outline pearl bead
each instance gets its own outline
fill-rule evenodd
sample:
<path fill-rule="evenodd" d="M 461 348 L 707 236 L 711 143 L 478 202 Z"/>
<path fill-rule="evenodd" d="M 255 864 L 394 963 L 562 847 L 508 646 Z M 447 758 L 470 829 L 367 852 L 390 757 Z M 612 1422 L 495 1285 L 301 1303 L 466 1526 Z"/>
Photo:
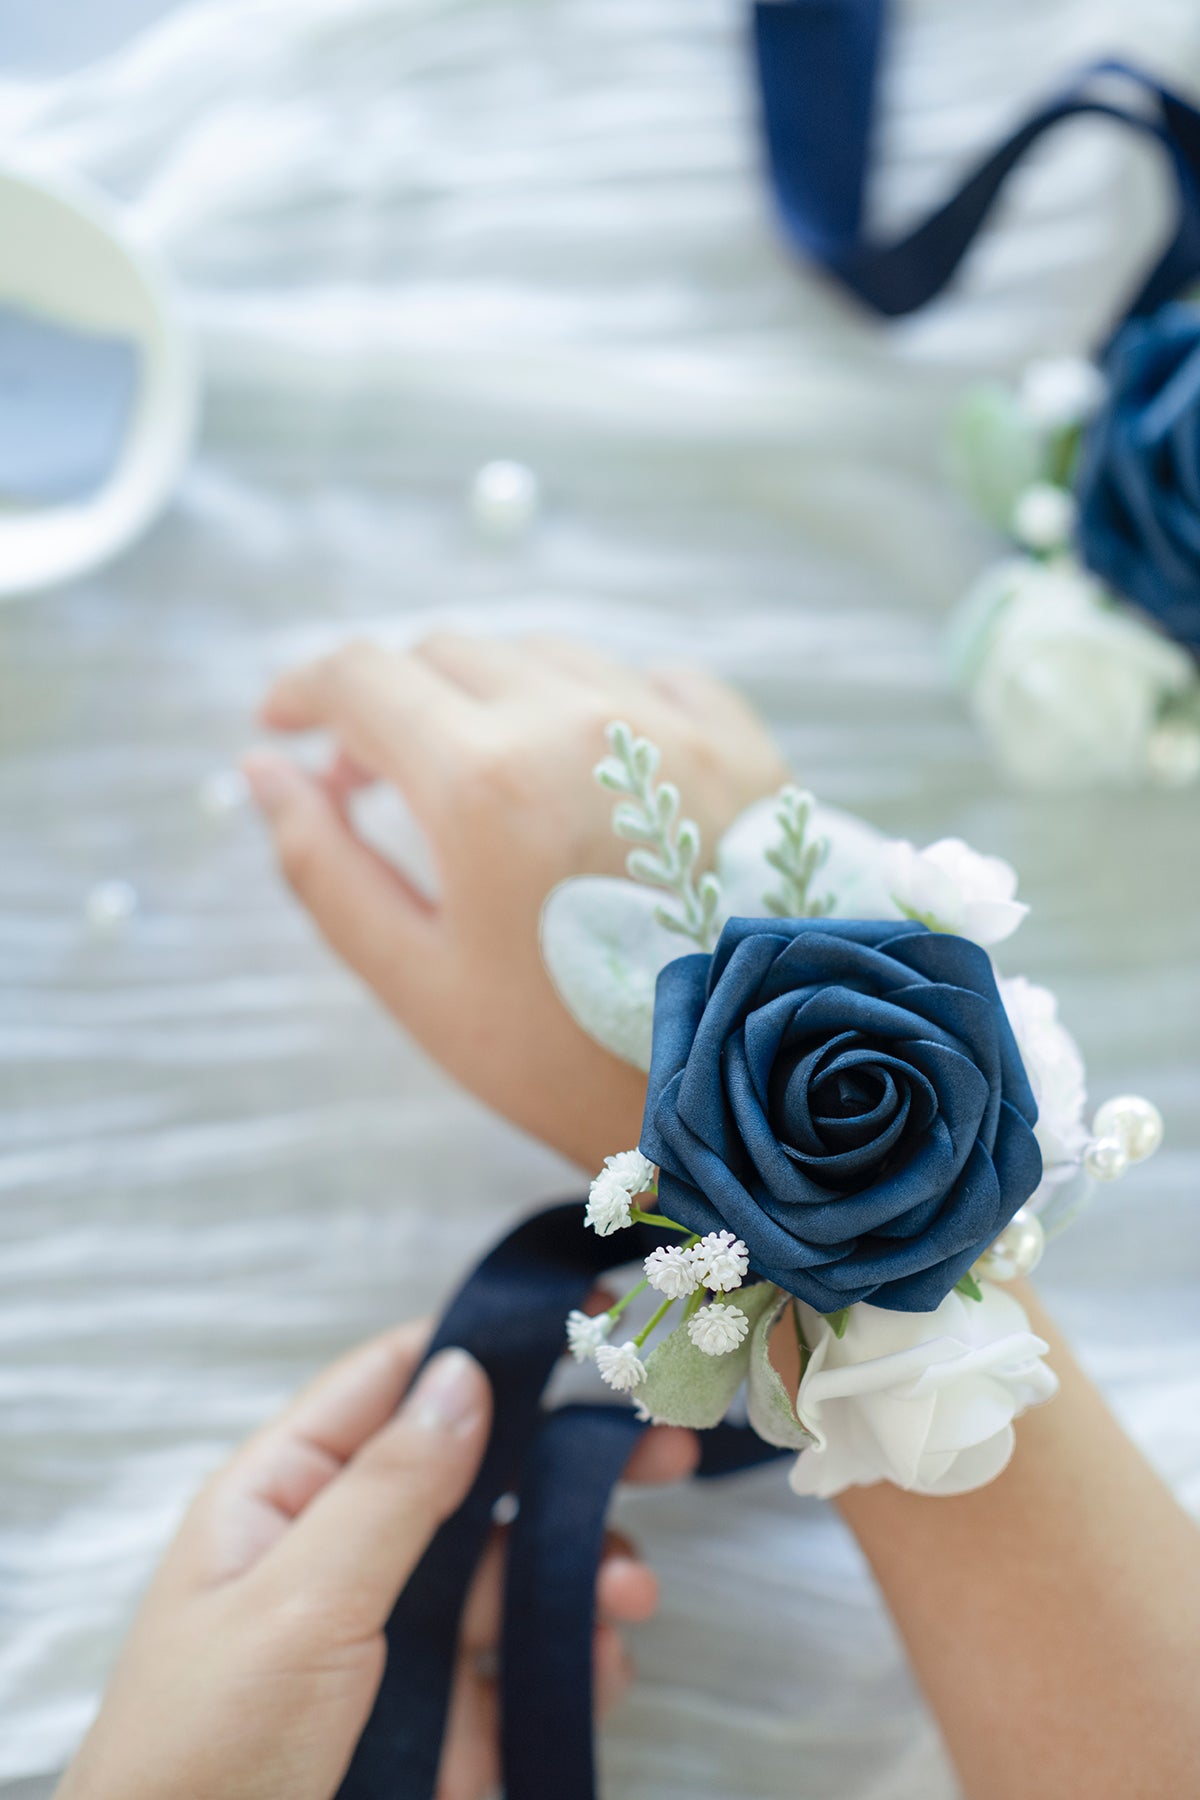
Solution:
<path fill-rule="evenodd" d="M 1194 724 L 1182 719 L 1162 721 L 1152 732 L 1146 746 L 1146 767 L 1152 779 L 1166 787 L 1184 787 L 1195 781 L 1200 774 L 1200 732 Z"/>
<path fill-rule="evenodd" d="M 1120 1142 L 1130 1163 L 1141 1162 L 1156 1152 L 1163 1139 L 1163 1120 L 1157 1107 L 1146 1098 L 1136 1095 L 1121 1095 L 1108 1100 L 1098 1109 L 1093 1122 L 1093 1129 L 1099 1140 L 1114 1138 Z"/>
<path fill-rule="evenodd" d="M 1102 403 L 1106 388 L 1105 378 L 1095 365 L 1080 358 L 1064 356 L 1037 360 L 1026 367 L 1020 382 L 1017 395 L 1018 404 L 1028 421 L 1040 430 L 1062 431 L 1084 423 Z"/>
<path fill-rule="evenodd" d="M 470 509 L 475 525 L 488 536 L 498 539 L 514 539 L 524 534 L 533 523 L 539 504 L 539 483 L 534 471 L 519 462 L 500 460 L 485 464 L 475 475 L 470 492 Z"/>
<path fill-rule="evenodd" d="M 1083 1159 L 1085 1169 L 1089 1176 L 1098 1181 L 1112 1181 L 1123 1175 L 1128 1168 L 1129 1158 L 1124 1145 L 1118 1137 L 1097 1137 L 1086 1148 Z"/>
<path fill-rule="evenodd" d="M 85 913 L 88 925 L 97 934 L 111 934 L 119 932 L 137 910 L 139 903 L 137 892 L 128 881 L 114 879 L 97 884 L 88 895 L 85 907 Z"/>
<path fill-rule="evenodd" d="M 240 809 L 248 801 L 249 787 L 245 775 L 239 769 L 221 769 L 212 772 L 203 780 L 197 792 L 197 802 L 202 812 L 213 821 L 222 820 Z"/>
<path fill-rule="evenodd" d="M 1067 490 L 1049 483 L 1038 483 L 1023 491 L 1016 504 L 1012 521 L 1014 533 L 1023 545 L 1035 551 L 1049 552 L 1059 549 L 1068 541 L 1074 525 L 1076 509 L 1075 499 Z"/>
<path fill-rule="evenodd" d="M 1009 1282 L 1032 1272 L 1040 1262 L 1045 1248 L 1045 1233 L 1038 1216 L 1023 1206 L 975 1264 L 975 1271 L 981 1278 L 998 1282 Z"/>

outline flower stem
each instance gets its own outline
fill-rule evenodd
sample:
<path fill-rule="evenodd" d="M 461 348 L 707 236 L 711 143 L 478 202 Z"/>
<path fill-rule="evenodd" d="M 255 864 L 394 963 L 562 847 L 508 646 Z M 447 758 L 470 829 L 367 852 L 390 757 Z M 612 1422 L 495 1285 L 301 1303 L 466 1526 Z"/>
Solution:
<path fill-rule="evenodd" d="M 668 1298 L 658 1308 L 642 1330 L 634 1337 L 634 1342 L 638 1349 L 642 1347 L 659 1324 L 675 1304 L 674 1299 Z"/>
<path fill-rule="evenodd" d="M 650 1285 L 648 1279 L 644 1279 L 631 1289 L 608 1310 L 608 1316 L 615 1322 L 621 1315 L 631 1302 Z"/>
<path fill-rule="evenodd" d="M 693 1238 L 693 1241 L 700 1241 L 690 1231 L 688 1227 L 681 1225 L 661 1214 L 647 1213 L 636 1207 L 632 1207 L 630 1215 L 631 1220 L 636 1223 L 649 1225 L 678 1232 Z"/>

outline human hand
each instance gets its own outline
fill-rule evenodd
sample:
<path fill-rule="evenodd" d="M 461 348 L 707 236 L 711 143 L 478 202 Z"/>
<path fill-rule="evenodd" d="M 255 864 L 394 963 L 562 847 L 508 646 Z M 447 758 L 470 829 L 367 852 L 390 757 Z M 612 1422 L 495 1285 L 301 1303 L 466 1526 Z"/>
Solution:
<path fill-rule="evenodd" d="M 327 938 L 430 1054 L 486 1103 L 578 1162 L 595 1167 L 606 1154 L 637 1143 L 645 1078 L 598 1047 L 569 1017 L 541 965 L 537 925 L 543 900 L 568 874 L 621 872 L 625 852 L 610 830 L 611 800 L 594 785 L 590 772 L 604 752 L 603 727 L 617 717 L 661 745 L 663 775 L 677 783 L 709 849 L 739 811 L 788 780 L 788 770 L 751 708 L 723 683 L 693 670 L 637 674 L 580 645 L 549 638 L 503 644 L 442 634 L 402 654 L 359 643 L 281 677 L 263 703 L 262 720 L 277 731 L 329 730 L 339 749 L 327 776 L 312 779 L 279 754 L 258 753 L 246 760 L 247 777 L 267 818 L 286 877 Z M 356 786 L 381 778 L 402 790 L 430 843 L 441 888 L 436 904 L 421 896 L 353 833 L 345 805 Z"/>
<path fill-rule="evenodd" d="M 474 1478 L 488 1435 L 491 1402 L 484 1372 L 463 1351 L 447 1351 L 432 1361 L 403 1400 L 423 1350 L 424 1328 L 409 1326 L 372 1341 L 326 1372 L 280 1419 L 261 1430 L 205 1485 L 150 1588 L 96 1722 L 58 1790 L 57 1800 L 330 1800 L 342 1779 L 383 1675 L 385 1620 L 436 1529 L 459 1505 Z M 483 1559 L 467 1604 L 439 1783 L 439 1800 L 484 1800 L 498 1781 L 496 1700 L 489 1660 L 499 1637 L 504 1540 L 498 1532 Z M 658 1602 L 654 1576 L 614 1539 L 599 1573 L 595 1667 L 598 1706 L 610 1707 L 627 1686 L 631 1672 L 615 1626 L 649 1617 Z M 630 1479 L 671 1479 L 688 1472 L 696 1454 L 690 1433 L 665 1431 L 643 1437 L 629 1467 Z"/>

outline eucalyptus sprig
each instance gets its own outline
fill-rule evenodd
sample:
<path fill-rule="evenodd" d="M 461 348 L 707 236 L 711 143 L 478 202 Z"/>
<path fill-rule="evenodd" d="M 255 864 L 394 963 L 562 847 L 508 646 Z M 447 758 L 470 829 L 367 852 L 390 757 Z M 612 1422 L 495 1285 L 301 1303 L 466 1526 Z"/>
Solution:
<path fill-rule="evenodd" d="M 780 840 L 765 852 L 765 859 L 780 876 L 780 887 L 763 895 L 764 907 L 774 916 L 792 918 L 819 918 L 827 916 L 833 909 L 834 899 L 831 895 L 813 896 L 811 890 L 813 881 L 827 860 L 830 847 L 827 838 L 808 836 L 814 802 L 812 795 L 793 786 L 781 790 L 776 817 L 780 828 Z"/>
<path fill-rule="evenodd" d="M 613 812 L 613 829 L 620 838 L 635 845 L 626 858 L 627 873 L 634 879 L 663 890 L 673 898 L 675 906 L 665 903 L 656 908 L 655 918 L 665 929 L 692 940 L 702 951 L 712 951 L 720 931 L 721 888 L 715 874 L 695 875 L 701 848 L 701 834 L 694 820 L 679 817 L 680 793 L 673 783 L 654 783 L 661 752 L 649 739 L 635 738 L 626 723 L 614 722 L 606 730 L 610 754 L 595 767 L 595 780 L 607 790 L 621 797 Z"/>

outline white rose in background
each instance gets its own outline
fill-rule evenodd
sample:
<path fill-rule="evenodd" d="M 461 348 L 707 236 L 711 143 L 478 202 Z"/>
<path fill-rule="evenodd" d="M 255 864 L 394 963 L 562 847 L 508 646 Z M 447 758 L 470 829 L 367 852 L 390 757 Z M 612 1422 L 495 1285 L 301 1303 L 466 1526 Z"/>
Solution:
<path fill-rule="evenodd" d="M 887 1480 L 912 1492 L 949 1495 L 974 1490 L 995 1478 L 1009 1461 L 1014 1443 L 1013 1421 L 1028 1408 L 1053 1398 L 1059 1382 L 1043 1359 L 1048 1345 L 1033 1333 L 1020 1303 L 993 1283 L 983 1282 L 980 1302 L 952 1292 L 934 1313 L 910 1314 L 859 1304 L 851 1309 L 841 1340 L 823 1315 L 798 1302 L 809 1358 L 797 1394 L 796 1415 L 815 1441 L 798 1456 L 789 1483 L 798 1494 L 830 1499 L 849 1487 Z"/>
<path fill-rule="evenodd" d="M 1048 1172 L 1059 1164 L 1076 1164 L 1089 1137 L 1083 1118 L 1086 1105 L 1086 1079 L 1084 1061 L 1075 1040 L 1058 1018 L 1057 999 L 1051 991 L 1019 976 L 999 979 L 998 986 L 1038 1107 L 1038 1120 L 1034 1130 Z"/>
<path fill-rule="evenodd" d="M 1103 589 L 1070 561 L 1013 560 L 990 569 L 961 605 L 952 634 L 952 656 L 976 717 L 1005 767 L 1020 780 L 1040 787 L 1077 787 L 1100 781 L 1133 784 L 1153 768 L 1155 730 L 1165 705 L 1197 687 L 1194 665 L 1186 652 L 1107 599 Z"/>
<path fill-rule="evenodd" d="M 944 839 L 919 851 L 910 843 L 900 840 L 889 845 L 883 855 L 883 879 L 890 897 L 902 913 L 937 930 L 954 933 L 986 946 L 1008 939 L 1029 910 L 1016 899 L 1017 873 L 1001 859 L 980 854 L 959 839 Z"/>

